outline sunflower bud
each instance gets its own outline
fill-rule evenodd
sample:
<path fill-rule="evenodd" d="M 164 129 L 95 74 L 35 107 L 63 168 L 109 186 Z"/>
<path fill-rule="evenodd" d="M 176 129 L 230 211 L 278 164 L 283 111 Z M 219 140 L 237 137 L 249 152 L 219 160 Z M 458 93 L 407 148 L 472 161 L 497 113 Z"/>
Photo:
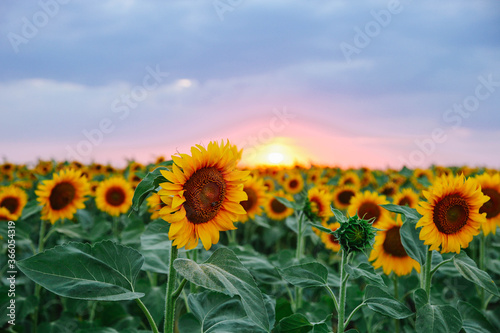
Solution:
<path fill-rule="evenodd" d="M 349 253 L 351 252 L 362 251 L 366 248 L 371 246 L 374 240 L 376 229 L 372 225 L 372 221 L 361 219 L 356 215 L 343 222 L 340 222 L 340 227 L 333 233 L 338 240 L 343 250 Z"/>

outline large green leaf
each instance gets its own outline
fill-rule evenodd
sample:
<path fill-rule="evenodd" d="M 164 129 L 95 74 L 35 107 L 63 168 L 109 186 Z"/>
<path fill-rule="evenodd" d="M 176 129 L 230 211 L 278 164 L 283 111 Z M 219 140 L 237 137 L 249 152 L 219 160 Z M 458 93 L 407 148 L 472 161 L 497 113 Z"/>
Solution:
<path fill-rule="evenodd" d="M 492 333 L 496 331 L 486 317 L 477 309 L 470 304 L 463 301 L 458 301 L 458 309 L 463 319 L 463 328 L 465 332 L 470 333 L 483 333 L 488 332 Z"/>
<path fill-rule="evenodd" d="M 209 291 L 206 291 L 201 293 L 189 295 L 188 300 L 189 307 L 194 318 L 188 316 L 180 321 L 180 331 L 185 332 L 194 333 L 198 332 L 203 333 L 231 333 L 235 332 L 250 333 L 266 332 L 249 319 L 239 299 L 230 297 L 226 295 Z"/>
<path fill-rule="evenodd" d="M 142 203 L 146 198 L 149 194 L 157 188 L 161 182 L 166 182 L 166 180 L 161 174 L 160 170 L 168 170 L 168 167 L 159 167 L 154 170 L 146 175 L 136 187 L 132 201 L 132 210 L 138 211 Z"/>
<path fill-rule="evenodd" d="M 296 286 L 304 288 L 313 287 L 319 287 L 327 285 L 328 281 L 328 271 L 326 267 L 321 264 L 316 262 L 301 264 L 288 267 L 283 269 L 278 269 L 283 278 L 290 283 Z"/>
<path fill-rule="evenodd" d="M 356 268 L 346 264 L 345 268 L 347 273 L 350 274 L 350 277 L 355 279 L 356 278 L 362 277 L 371 283 L 384 287 L 386 287 L 385 283 L 382 278 L 379 274 L 375 273 L 373 266 L 367 263 L 360 263 Z"/>
<path fill-rule="evenodd" d="M 392 212 L 404 215 L 407 221 L 409 219 L 414 221 L 415 222 L 419 220 L 422 216 L 423 215 L 420 215 L 416 209 L 408 207 L 409 206 L 403 206 L 392 204 L 387 204 L 383 205 L 379 205 L 382 207 L 391 212 Z"/>
<path fill-rule="evenodd" d="M 239 246 L 237 247 L 232 247 L 231 249 L 236 255 L 240 261 L 251 273 L 257 281 L 266 284 L 283 284 L 285 283 L 281 277 L 277 270 L 269 261 L 267 257 L 261 254 L 250 247 L 243 247 Z"/>
<path fill-rule="evenodd" d="M 364 303 L 367 304 L 368 308 L 383 315 L 388 316 L 392 318 L 399 319 L 403 319 L 413 315 L 413 312 L 406 307 L 405 305 L 398 301 L 392 296 L 380 288 L 372 285 L 368 285 L 365 290 L 365 299 Z"/>
<path fill-rule="evenodd" d="M 499 292 L 497 287 L 490 276 L 484 271 L 479 269 L 476 264 L 472 259 L 468 257 L 464 250 L 460 252 L 460 253 L 453 257 L 453 262 L 456 268 L 461 275 L 466 279 L 472 282 L 494 295 L 500 296 Z"/>
<path fill-rule="evenodd" d="M 189 281 L 199 286 L 231 296 L 239 295 L 243 306 L 249 318 L 261 328 L 266 331 L 270 331 L 270 326 L 265 304 L 263 297 L 252 276 L 237 258 L 233 251 L 226 248 L 220 248 L 214 252 L 206 262 L 202 264 L 198 264 L 192 260 L 180 258 L 174 261 L 174 267 L 178 273 Z"/>
<path fill-rule="evenodd" d="M 417 310 L 429 303 L 428 297 L 426 292 L 424 289 L 420 288 L 419 288 L 415 290 L 413 294 L 415 305 Z"/>
<path fill-rule="evenodd" d="M 143 296 L 145 294 L 134 292 L 134 286 L 137 275 L 144 261 L 142 255 L 134 249 L 117 244 L 110 241 L 103 241 L 92 246 L 88 244 L 73 242 L 53 248 L 44 252 L 18 262 L 17 265 L 24 274 L 34 281 L 50 291 L 58 295 L 77 299 L 115 301 L 135 299 Z"/>
<path fill-rule="evenodd" d="M 436 305 L 426 304 L 417 310 L 417 314 L 415 326 L 417 333 L 458 333 L 462 327 L 462 318 L 456 308 L 448 305 Z"/>
<path fill-rule="evenodd" d="M 331 319 L 331 315 L 330 315 L 322 321 L 314 323 L 310 322 L 306 316 L 299 313 L 297 313 L 284 318 L 279 322 L 276 328 L 276 332 L 281 333 L 304 333 L 311 332 L 318 333 L 324 333 L 331 332 L 329 325 Z"/>

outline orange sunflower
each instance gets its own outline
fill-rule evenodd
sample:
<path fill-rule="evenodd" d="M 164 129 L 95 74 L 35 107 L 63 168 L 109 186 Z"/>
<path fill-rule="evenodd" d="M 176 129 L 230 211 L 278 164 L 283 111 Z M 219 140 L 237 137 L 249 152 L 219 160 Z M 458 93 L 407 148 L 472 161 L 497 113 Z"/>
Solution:
<path fill-rule="evenodd" d="M 410 274 L 413 268 L 418 272 L 420 272 L 420 264 L 409 256 L 402 244 L 400 234 L 400 227 L 403 225 L 400 214 L 395 221 L 393 218 L 387 218 L 380 221 L 377 227 L 380 229 L 377 233 L 373 247 L 369 257 L 369 261 L 374 261 L 372 264 L 375 269 L 382 267 L 385 274 L 389 275 L 393 270 L 396 275 L 401 276 Z"/>
<path fill-rule="evenodd" d="M 127 212 L 132 205 L 133 191 L 130 183 L 120 176 L 114 176 L 101 182 L 97 188 L 95 197 L 96 205 L 98 209 L 107 213 L 112 216 L 119 216 L 119 215 Z"/>
<path fill-rule="evenodd" d="M 489 200 L 480 207 L 479 213 L 486 213 L 486 222 L 481 224 L 481 227 L 485 235 L 491 233 L 495 234 L 496 232 L 497 226 L 500 226 L 500 173 L 493 174 L 495 175 L 483 174 L 475 177 L 481 187 L 481 190 L 483 194 L 489 197 Z"/>
<path fill-rule="evenodd" d="M 411 208 L 416 208 L 419 200 L 419 196 L 415 191 L 410 188 L 406 188 L 404 189 L 403 189 L 394 196 L 393 201 L 394 204 L 402 206 L 407 206 Z"/>
<path fill-rule="evenodd" d="M 304 180 L 300 172 L 293 172 L 289 173 L 287 178 L 283 181 L 283 187 L 287 193 L 294 194 L 296 194 L 300 192 L 304 187 Z"/>
<path fill-rule="evenodd" d="M 369 220 L 374 218 L 373 225 L 376 228 L 378 228 L 377 223 L 381 220 L 389 216 L 389 212 L 385 209 L 379 206 L 385 204 L 389 204 L 389 203 L 384 195 L 381 195 L 375 192 L 366 191 L 364 192 L 359 192 L 352 198 L 349 206 L 348 207 L 348 214 L 351 216 L 357 215 L 365 220 Z"/>
<path fill-rule="evenodd" d="M 159 184 L 162 188 L 158 193 L 166 203 L 165 197 L 173 197 L 171 204 L 161 209 L 160 216 L 170 224 L 169 237 L 178 248 L 194 249 L 201 238 L 205 250 L 211 249 L 212 244 L 217 244 L 219 240 L 219 232 L 237 229 L 232 223 L 247 213 L 239 202 L 249 199 L 247 195 L 242 189 L 249 172 L 236 170 L 236 164 L 239 158 L 239 151 L 227 141 L 227 143 L 210 142 L 206 148 L 200 145 L 191 148 L 191 156 L 185 154 L 173 155 L 172 171 L 161 170 L 162 175 L 169 181 Z"/>
<path fill-rule="evenodd" d="M 278 200 L 277 201 L 277 197 L 285 198 L 290 201 L 293 201 L 293 197 L 289 194 L 285 194 L 283 190 L 280 190 L 270 195 L 265 205 L 265 210 L 268 217 L 272 219 L 277 221 L 282 220 L 289 216 L 293 214 L 294 210 L 291 208 L 287 207 Z"/>
<path fill-rule="evenodd" d="M 430 245 L 429 250 L 437 250 L 441 247 L 441 253 L 453 252 L 460 253 L 460 249 L 468 247 L 474 236 L 478 234 L 481 224 L 486 222 L 486 213 L 479 212 L 484 203 L 488 201 L 489 197 L 485 196 L 481 191 L 481 187 L 477 181 L 471 178 L 467 179 L 463 176 L 444 175 L 437 179 L 428 191 L 423 191 L 423 194 L 427 201 L 420 201 L 417 210 L 423 216 L 415 227 L 422 227 L 419 237 L 426 245 Z"/>
<path fill-rule="evenodd" d="M 247 195 L 248 199 L 240 202 L 246 212 L 246 214 L 240 218 L 240 222 L 245 222 L 249 219 L 254 219 L 256 215 L 259 215 L 263 212 L 262 207 L 265 203 L 266 199 L 266 188 L 261 178 L 249 177 L 244 185 L 244 191 Z"/>
<path fill-rule="evenodd" d="M 163 196 L 163 200 L 167 200 L 167 203 L 163 202 L 161 196 L 160 195 L 156 193 L 151 193 L 153 194 L 146 199 L 148 208 L 148 212 L 151 213 L 151 220 L 156 219 L 160 218 L 160 217 L 159 213 L 162 208 L 168 206 L 168 204 L 171 204 L 172 198 L 173 197 L 169 197 Z"/>
<path fill-rule="evenodd" d="M 333 191 L 332 195 L 334 207 L 338 209 L 347 209 L 350 203 L 352 198 L 356 195 L 357 191 L 354 187 L 350 186 L 339 186 Z"/>
<path fill-rule="evenodd" d="M 15 186 L 11 185 L 0 189 L 0 208 L 3 207 L 8 210 L 12 220 L 16 220 L 21 217 L 22 211 L 27 202 L 28 197 L 26 193 L 21 189 Z"/>
<path fill-rule="evenodd" d="M 321 240 L 325 246 L 325 248 L 326 248 L 334 252 L 339 252 L 341 247 L 339 242 L 337 238 L 332 234 L 327 233 L 325 232 L 321 232 Z M 339 222 L 335 222 L 324 226 L 331 229 L 332 231 L 336 231 L 340 226 Z"/>
<path fill-rule="evenodd" d="M 85 208 L 84 202 L 86 201 L 86 197 L 89 193 L 89 184 L 86 177 L 82 176 L 81 170 L 64 169 L 54 175 L 52 180 L 46 180 L 39 184 L 38 188 L 35 192 L 38 197 L 37 200 L 42 207 L 41 215 L 43 220 L 48 220 L 53 224 L 59 219 L 67 218 L 71 219 L 78 209 Z"/>

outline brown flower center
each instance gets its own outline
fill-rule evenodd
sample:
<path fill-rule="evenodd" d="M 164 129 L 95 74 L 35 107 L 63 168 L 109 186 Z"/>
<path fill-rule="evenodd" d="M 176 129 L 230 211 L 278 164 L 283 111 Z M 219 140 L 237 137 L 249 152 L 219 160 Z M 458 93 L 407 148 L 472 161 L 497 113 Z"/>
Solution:
<path fill-rule="evenodd" d="M 440 199 L 439 202 L 435 205 L 433 215 L 433 221 L 439 231 L 446 234 L 453 234 L 459 231 L 467 223 L 469 216 L 469 207 L 465 199 L 456 194 L 452 194 Z"/>
<path fill-rule="evenodd" d="M 386 231 L 386 236 L 383 244 L 383 248 L 385 252 L 393 256 L 402 258 L 408 256 L 406 251 L 402 244 L 399 231 L 401 227 L 397 226 Z"/>
<path fill-rule="evenodd" d="M 50 205 L 53 210 L 60 210 L 64 208 L 73 201 L 76 193 L 76 189 L 70 182 L 66 182 L 59 183 L 53 188 L 49 197 L 49 201 Z"/>
<path fill-rule="evenodd" d="M 367 220 L 369 220 L 373 218 L 375 218 L 375 222 L 378 220 L 381 214 L 380 207 L 376 204 L 372 202 L 366 202 L 362 203 L 358 210 L 358 216 Z"/>
<path fill-rule="evenodd" d="M 271 202 L 271 208 L 273 212 L 278 213 L 278 214 L 283 212 L 287 210 L 286 209 L 287 207 L 280 202 L 275 198 L 273 198 Z"/>
<path fill-rule="evenodd" d="M 109 205 L 117 207 L 121 205 L 125 202 L 126 195 L 124 189 L 118 186 L 114 186 L 109 188 L 106 192 L 105 197 L 106 201 Z"/>
<path fill-rule="evenodd" d="M 256 193 L 254 189 L 252 188 L 244 188 L 244 192 L 247 194 L 248 198 L 247 200 L 243 201 L 240 202 L 240 203 L 243 207 L 247 213 L 257 204 L 258 198 Z"/>
<path fill-rule="evenodd" d="M 296 179 L 294 179 L 289 182 L 289 187 L 292 189 L 296 189 L 298 187 L 299 183 Z"/>
<path fill-rule="evenodd" d="M 11 214 L 16 212 L 19 206 L 19 200 L 15 197 L 5 197 L 0 204 L 0 207 L 5 207 Z"/>
<path fill-rule="evenodd" d="M 207 167 L 198 170 L 187 180 L 183 187 L 185 191 L 184 195 L 186 199 L 186 201 L 183 205 L 186 211 L 186 216 L 189 221 L 195 224 L 199 224 L 208 222 L 216 216 L 220 209 L 224 200 L 226 191 L 226 184 L 222 174 L 215 167 Z"/>
<path fill-rule="evenodd" d="M 345 205 L 349 205 L 350 202 L 352 198 L 355 194 L 354 191 L 350 190 L 343 190 L 338 194 L 337 198 L 341 204 Z"/>
<path fill-rule="evenodd" d="M 334 234 L 329 234 L 329 241 L 334 244 L 338 245 L 339 243 L 338 239 L 336 238 Z M 335 231 L 339 228 L 334 228 L 336 229 L 332 229 L 330 230 Z"/>
<path fill-rule="evenodd" d="M 499 215 L 500 213 L 500 194 L 497 190 L 490 188 L 483 188 L 482 190 L 483 194 L 489 196 L 490 198 L 487 202 L 483 204 L 479 211 L 479 213 L 486 213 L 486 218 L 490 219 L 495 217 Z"/>
<path fill-rule="evenodd" d="M 314 197 L 310 199 L 311 205 L 311 209 L 314 213 L 319 214 L 323 212 L 324 208 L 322 204 L 320 199 L 316 197 Z"/>
<path fill-rule="evenodd" d="M 395 188 L 392 186 L 388 186 L 386 187 L 382 190 L 381 194 L 388 196 L 393 196 L 395 193 Z"/>
<path fill-rule="evenodd" d="M 397 204 L 403 206 L 411 206 L 412 202 L 410 198 L 406 196 L 404 197 L 402 197 Z"/>

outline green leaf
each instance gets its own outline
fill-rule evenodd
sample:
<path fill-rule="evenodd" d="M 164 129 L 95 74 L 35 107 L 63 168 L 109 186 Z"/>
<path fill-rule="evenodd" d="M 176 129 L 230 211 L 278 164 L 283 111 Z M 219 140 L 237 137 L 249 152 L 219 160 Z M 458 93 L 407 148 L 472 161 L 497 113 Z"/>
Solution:
<path fill-rule="evenodd" d="M 296 313 L 282 319 L 279 323 L 276 328 L 276 332 L 291 333 L 304 333 L 312 331 L 314 333 L 327 333 L 332 331 L 329 326 L 331 319 L 331 315 L 319 322 L 315 323 L 310 322 L 307 317 L 300 313 Z"/>
<path fill-rule="evenodd" d="M 334 215 L 336 219 L 339 223 L 344 223 L 348 222 L 348 218 L 339 210 L 332 207 L 331 209 L 334 214 Z"/>
<path fill-rule="evenodd" d="M 266 331 L 270 331 L 268 315 L 263 297 L 252 276 L 237 258 L 233 251 L 226 248 L 221 248 L 216 250 L 204 264 L 198 264 L 190 259 L 179 258 L 174 261 L 174 267 L 178 273 L 189 281 L 194 283 L 199 286 L 231 296 L 239 295 L 243 306 L 249 318 L 259 327 Z"/>
<path fill-rule="evenodd" d="M 367 281 L 386 288 L 386 285 L 382 278 L 379 274 L 375 273 L 373 266 L 367 263 L 361 263 L 356 267 L 352 267 L 348 265 L 345 266 L 346 272 L 350 274 L 350 277 L 355 279 L 361 277 L 367 280 Z"/>
<path fill-rule="evenodd" d="M 328 271 L 326 267 L 321 264 L 316 262 L 311 262 L 313 263 L 302 264 L 288 267 L 283 269 L 279 269 L 280 274 L 285 280 L 294 285 L 302 288 L 315 287 L 319 287 L 327 285 L 328 277 Z"/>
<path fill-rule="evenodd" d="M 463 329 L 468 333 L 474 333 L 495 332 L 495 329 L 484 315 L 477 309 L 468 303 L 463 301 L 458 301 L 458 309 L 463 319 Z"/>
<path fill-rule="evenodd" d="M 137 186 L 134 192 L 132 203 L 132 210 L 138 211 L 142 203 L 146 198 L 149 194 L 157 188 L 161 182 L 166 182 L 166 180 L 161 174 L 160 170 L 170 170 L 166 167 L 159 167 L 154 170 L 146 175 Z"/>
<path fill-rule="evenodd" d="M 426 304 L 428 304 L 429 303 L 427 294 L 425 290 L 421 288 L 418 289 L 413 292 L 414 300 L 417 311 L 419 309 Z"/>
<path fill-rule="evenodd" d="M 34 281 L 55 294 L 66 297 L 89 300 L 97 300 L 114 301 L 135 299 L 144 296 L 144 294 L 134 292 L 134 286 L 137 275 L 144 261 L 140 253 L 133 249 L 108 241 L 103 241 L 92 246 L 87 244 L 73 242 L 53 248 L 44 252 L 18 262 L 17 265 L 24 274 Z"/>
<path fill-rule="evenodd" d="M 320 224 L 315 223 L 308 221 L 307 224 L 308 224 L 312 227 L 317 229 L 323 232 L 330 233 L 328 234 L 333 234 L 333 231 L 330 229 L 325 227 Z"/>
<path fill-rule="evenodd" d="M 500 296 L 497 287 L 489 275 L 485 271 L 478 269 L 476 263 L 472 259 L 468 257 L 464 250 L 462 251 L 453 258 L 453 262 L 456 268 L 461 275 L 466 279 L 479 286 L 492 294 L 496 296 Z"/>
<path fill-rule="evenodd" d="M 406 307 L 405 305 L 398 301 L 388 293 L 378 287 L 372 285 L 368 285 L 365 290 L 365 299 L 364 303 L 367 304 L 368 308 L 374 311 L 383 315 L 388 316 L 395 319 L 403 319 L 413 315 L 413 312 Z"/>
<path fill-rule="evenodd" d="M 407 220 L 409 219 L 415 221 L 413 222 L 417 222 L 422 216 L 423 215 L 420 215 L 416 209 L 408 207 L 409 206 L 403 206 L 391 204 L 386 204 L 384 205 L 379 205 L 382 207 L 391 212 L 401 214 L 405 216 Z"/>
<path fill-rule="evenodd" d="M 415 260 L 420 263 L 421 267 L 425 265 L 426 257 L 428 251 L 427 247 L 419 237 L 419 232 L 416 228 L 416 223 L 412 222 L 413 221 L 407 219 L 401 227 L 399 231 L 402 244 L 406 251 L 409 256 Z"/>
<path fill-rule="evenodd" d="M 166 288 L 165 284 L 161 286 L 153 286 L 146 292 L 145 296 L 141 299 L 153 318 L 156 323 L 161 323 L 164 317 L 165 311 L 165 298 Z"/>
<path fill-rule="evenodd" d="M 265 332 L 249 319 L 239 299 L 230 297 L 226 295 L 209 291 L 206 291 L 201 293 L 188 295 L 188 304 L 196 323 L 189 317 L 183 320 L 180 332 L 201 332 L 206 333 L 210 332 L 215 333 L 225 333 L 240 332 L 244 333 Z"/>
<path fill-rule="evenodd" d="M 285 283 L 278 272 L 276 268 L 268 261 L 267 257 L 254 250 L 250 247 L 251 248 L 246 248 L 240 246 L 236 247 L 232 247 L 231 249 L 236 255 L 242 264 L 249 270 L 256 280 L 265 284 L 283 284 Z"/>
<path fill-rule="evenodd" d="M 283 197 L 276 197 L 276 201 L 277 200 L 284 205 L 289 208 L 296 209 L 297 205 L 296 203 L 289 200 Z"/>
<path fill-rule="evenodd" d="M 40 212 L 42 208 L 37 201 L 33 199 L 27 203 L 23 209 L 22 214 L 20 220 L 25 220 L 34 215 L 39 213 Z"/>
<path fill-rule="evenodd" d="M 459 312 L 454 307 L 447 305 L 434 305 L 426 304 L 417 310 L 416 325 L 415 325 L 417 333 L 458 333 L 462 327 L 462 319 Z"/>

